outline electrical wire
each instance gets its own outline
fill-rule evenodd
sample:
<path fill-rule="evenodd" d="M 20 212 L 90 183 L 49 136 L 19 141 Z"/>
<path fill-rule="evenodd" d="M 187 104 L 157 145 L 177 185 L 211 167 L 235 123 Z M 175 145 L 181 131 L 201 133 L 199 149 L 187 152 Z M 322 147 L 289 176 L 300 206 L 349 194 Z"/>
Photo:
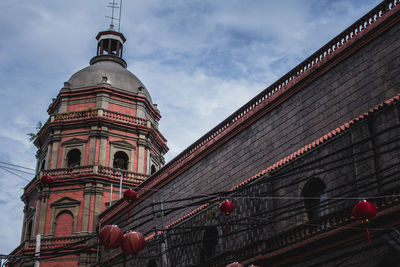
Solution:
<path fill-rule="evenodd" d="M 0 164 L 3 164 L 11 166 L 20 168 L 28 170 L 35 171 L 35 169 L 30 168 L 19 165 L 9 163 L 1 161 L 0 160 Z"/>
<path fill-rule="evenodd" d="M 12 174 L 25 181 L 29 182 L 31 181 L 17 174 L 12 171 L 11 171 L 8 169 L 2 166 L 0 166 L 0 168 L 7 172 L 11 173 Z"/>
<path fill-rule="evenodd" d="M 306 198 L 302 197 L 289 197 L 285 196 L 277 197 L 271 197 L 266 196 L 262 197 L 258 197 L 261 200 L 294 200 L 298 200 L 302 201 Z M 193 196 L 193 193 L 191 198 L 175 200 L 171 200 L 171 204 L 173 202 L 182 203 L 182 201 L 205 198 L 210 197 L 214 198 L 218 197 L 218 194 L 210 194 Z M 184 209 L 193 206 L 200 205 L 200 203 L 205 203 L 200 200 L 194 204 L 189 204 L 165 209 L 163 212 L 169 212 L 171 213 L 181 209 Z M 360 197 L 331 197 L 327 200 L 353 200 L 360 199 Z M 397 197 L 399 194 L 392 194 L 388 195 L 370 196 L 366 198 L 370 199 L 372 198 L 375 199 L 393 197 Z M 271 176 L 269 176 L 267 180 L 271 180 L 282 179 L 283 175 L 274 175 L 274 173 L 279 173 L 279 169 L 273 172 Z M 254 199 L 258 196 L 228 196 L 231 198 L 240 200 L 240 199 L 244 200 L 249 199 Z M 225 196 L 228 194 L 232 194 L 232 192 L 223 192 L 220 194 Z M 293 175 L 293 171 L 292 173 L 285 172 L 285 176 Z M 332 167 L 332 169 L 342 168 L 343 166 Z M 388 151 L 397 151 L 398 149 L 397 147 Z M 356 161 L 353 161 L 347 164 L 352 164 L 356 163 Z M 275 221 L 281 221 L 279 222 L 286 221 L 281 219 L 279 220 L 276 219 Z M 307 170 L 308 171 L 318 167 L 314 167 Z M 167 190 L 154 190 L 162 192 Z M 158 210 L 157 214 L 163 211 Z M 147 208 L 151 205 L 147 205 L 146 208 Z M 292 184 L 286 185 L 286 186 L 290 186 Z M 385 176 L 382 177 L 386 180 Z M 368 159 L 372 157 L 366 157 Z M 314 197 L 309 199 L 315 199 Z M 167 201 L 163 202 L 167 204 Z M 190 194 L 189 192 L 185 194 Z M 380 152 L 381 154 L 384 152 Z M 388 174 L 387 176 L 392 174 Z M 371 149 L 367 150 L 370 151 Z M 365 189 L 368 190 L 369 188 Z M 145 208 L 142 209 L 145 210 Z"/>

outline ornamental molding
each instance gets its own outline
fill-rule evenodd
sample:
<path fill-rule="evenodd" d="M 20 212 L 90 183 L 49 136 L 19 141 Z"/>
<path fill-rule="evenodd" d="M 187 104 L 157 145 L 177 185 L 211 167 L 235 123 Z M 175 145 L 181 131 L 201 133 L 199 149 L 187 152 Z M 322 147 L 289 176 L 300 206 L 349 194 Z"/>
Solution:
<path fill-rule="evenodd" d="M 77 200 L 68 197 L 64 197 L 52 203 L 51 204 L 52 207 L 70 207 L 79 206 L 81 202 Z"/>
<path fill-rule="evenodd" d="M 123 140 L 119 140 L 121 141 L 112 141 L 111 140 L 110 145 L 116 146 L 115 147 L 125 148 L 136 149 L 136 146 Z"/>
<path fill-rule="evenodd" d="M 71 139 L 66 141 L 62 143 L 63 146 L 67 145 L 71 145 L 80 144 L 87 143 L 87 140 L 77 138 L 73 138 Z"/>

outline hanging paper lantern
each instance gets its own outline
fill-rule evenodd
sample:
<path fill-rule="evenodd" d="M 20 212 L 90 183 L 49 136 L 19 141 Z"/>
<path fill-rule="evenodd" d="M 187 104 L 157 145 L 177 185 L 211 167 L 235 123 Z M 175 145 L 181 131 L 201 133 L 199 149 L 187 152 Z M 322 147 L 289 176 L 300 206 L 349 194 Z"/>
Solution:
<path fill-rule="evenodd" d="M 138 232 L 131 231 L 124 234 L 121 245 L 121 248 L 124 253 L 131 254 L 135 254 L 144 248 L 144 238 L 142 234 Z"/>
<path fill-rule="evenodd" d="M 371 203 L 364 200 L 356 204 L 353 209 L 352 214 L 355 219 L 363 222 L 367 222 L 372 219 L 376 217 L 377 210 L 375 206 Z"/>
<path fill-rule="evenodd" d="M 234 211 L 235 207 L 234 203 L 232 201 L 226 200 L 222 202 L 221 202 L 219 206 L 219 209 L 221 213 L 228 215 Z"/>
<path fill-rule="evenodd" d="M 54 181 L 54 179 L 50 176 L 46 174 L 42 176 L 40 180 L 41 182 L 44 186 L 48 186 L 52 184 Z"/>
<path fill-rule="evenodd" d="M 136 199 L 137 195 L 135 191 L 131 189 L 129 189 L 125 191 L 123 195 L 124 200 L 128 201 L 128 202 L 132 201 Z"/>
<path fill-rule="evenodd" d="M 244 265 L 239 263 L 236 261 L 236 262 L 226 265 L 226 267 L 244 267 Z"/>
<path fill-rule="evenodd" d="M 105 247 L 114 249 L 120 246 L 121 243 L 123 238 L 123 234 L 119 227 L 115 225 L 109 225 L 102 227 L 99 233 L 99 235 L 100 243 L 105 246 Z"/>
<path fill-rule="evenodd" d="M 375 206 L 371 203 L 365 200 L 356 204 L 353 209 L 352 214 L 355 219 L 360 221 L 363 223 L 367 223 L 372 219 L 376 217 L 377 210 Z M 371 242 L 369 229 L 367 227 L 366 231 L 367 237 L 369 243 Z"/>
<path fill-rule="evenodd" d="M 221 202 L 219 206 L 219 209 L 221 213 L 228 215 L 232 213 L 234 211 L 235 207 L 234 203 L 232 201 L 226 200 L 222 202 Z M 225 225 L 225 235 L 228 235 L 230 231 L 229 229 L 229 225 L 228 220 L 226 220 Z"/>

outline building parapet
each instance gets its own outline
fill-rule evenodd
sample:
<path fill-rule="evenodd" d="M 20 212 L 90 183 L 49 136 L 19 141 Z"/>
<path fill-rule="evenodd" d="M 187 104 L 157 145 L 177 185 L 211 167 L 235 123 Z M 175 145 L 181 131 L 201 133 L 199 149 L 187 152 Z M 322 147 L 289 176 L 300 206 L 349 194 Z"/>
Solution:
<path fill-rule="evenodd" d="M 37 177 L 41 177 L 44 173 L 53 177 L 55 182 L 59 182 L 72 179 L 81 178 L 102 178 L 110 182 L 119 183 L 121 175 L 123 179 L 123 183 L 133 187 L 137 186 L 147 179 L 150 176 L 145 174 L 123 170 L 115 168 L 96 165 L 90 165 L 86 166 L 83 166 L 71 168 L 61 168 L 46 170 L 40 173 Z M 39 182 L 39 179 L 34 179 L 26 186 L 24 196 L 23 194 L 22 199 L 27 195 L 34 190 Z"/>

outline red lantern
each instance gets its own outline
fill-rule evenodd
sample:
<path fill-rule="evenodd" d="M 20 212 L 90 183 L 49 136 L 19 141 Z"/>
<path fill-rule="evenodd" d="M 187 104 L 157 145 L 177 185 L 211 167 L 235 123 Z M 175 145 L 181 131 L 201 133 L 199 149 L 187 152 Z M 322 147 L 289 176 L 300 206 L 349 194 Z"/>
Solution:
<path fill-rule="evenodd" d="M 137 195 L 135 191 L 131 189 L 129 189 L 125 191 L 123 195 L 124 200 L 128 201 L 128 202 L 132 201 L 136 199 Z"/>
<path fill-rule="evenodd" d="M 375 206 L 371 203 L 364 200 L 356 204 L 353 209 L 352 213 L 354 218 L 358 220 L 363 222 L 367 222 L 372 219 L 376 217 L 377 210 Z"/>
<path fill-rule="evenodd" d="M 220 202 L 219 208 L 220 212 L 227 215 L 231 214 L 234 211 L 235 207 L 234 203 L 231 201 L 227 200 Z M 229 230 L 229 225 L 228 220 L 226 220 L 225 225 L 225 234 L 228 235 L 230 231 Z"/>
<path fill-rule="evenodd" d="M 219 209 L 221 213 L 228 215 L 234 211 L 235 207 L 234 203 L 232 201 L 226 200 L 222 202 L 221 202 L 219 206 Z"/>
<path fill-rule="evenodd" d="M 54 179 L 50 176 L 46 174 L 42 176 L 40 180 L 41 182 L 44 186 L 48 186 L 52 184 L 54 181 Z"/>
<path fill-rule="evenodd" d="M 121 243 L 123 238 L 123 234 L 119 227 L 115 225 L 109 225 L 102 227 L 102 228 L 99 233 L 99 235 L 100 243 L 105 246 L 105 247 L 114 249 L 120 246 Z"/>
<path fill-rule="evenodd" d="M 144 238 L 142 234 L 138 232 L 131 231 L 124 234 L 121 245 L 121 248 L 124 253 L 131 254 L 135 254 L 144 248 Z"/>
<path fill-rule="evenodd" d="M 239 263 L 236 261 L 236 262 L 226 265 L 226 267 L 244 267 L 244 265 Z"/>
<path fill-rule="evenodd" d="M 363 223 L 367 223 L 372 219 L 376 217 L 377 210 L 375 206 L 371 203 L 365 200 L 356 204 L 353 209 L 352 212 L 353 217 Z M 372 242 L 370 240 L 370 233 L 368 229 L 368 227 L 366 230 L 368 242 Z"/>

